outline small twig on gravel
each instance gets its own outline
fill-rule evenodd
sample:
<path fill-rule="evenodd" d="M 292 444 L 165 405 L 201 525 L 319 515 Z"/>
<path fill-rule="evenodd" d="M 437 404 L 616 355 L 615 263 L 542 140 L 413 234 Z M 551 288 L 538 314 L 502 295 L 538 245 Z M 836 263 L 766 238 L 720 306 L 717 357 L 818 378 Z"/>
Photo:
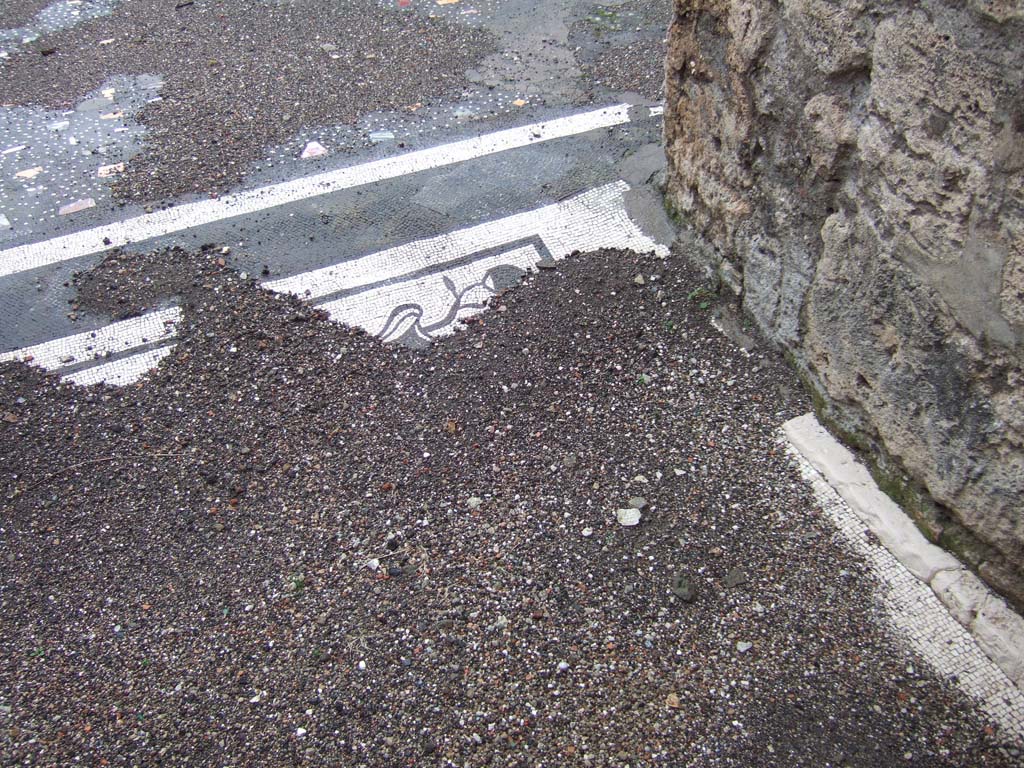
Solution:
<path fill-rule="evenodd" d="M 26 487 L 25 491 L 32 490 L 40 485 L 66 473 L 82 467 L 94 464 L 123 459 L 156 458 L 182 457 L 186 454 L 176 453 L 154 453 L 150 454 L 138 454 L 123 456 L 110 456 L 102 457 L 81 462 L 67 466 L 32 484 Z"/>
<path fill-rule="evenodd" d="M 394 551 L 389 551 L 382 554 L 372 555 L 364 559 L 365 564 L 374 560 L 383 560 L 410 553 L 410 549 L 408 545 L 406 546 Z"/>
<path fill-rule="evenodd" d="M 366 633 L 358 634 L 346 633 L 344 636 L 344 641 L 349 651 L 358 650 L 369 651 L 368 639 L 375 639 L 383 636 L 387 633 Z"/>

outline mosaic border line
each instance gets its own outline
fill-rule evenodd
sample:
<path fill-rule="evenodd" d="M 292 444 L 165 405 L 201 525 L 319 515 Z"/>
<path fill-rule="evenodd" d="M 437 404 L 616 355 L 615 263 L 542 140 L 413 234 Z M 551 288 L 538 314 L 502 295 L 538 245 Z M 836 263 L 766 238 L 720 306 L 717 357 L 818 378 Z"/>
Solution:
<path fill-rule="evenodd" d="M 820 426 L 813 414 L 807 414 L 785 424 L 780 430 L 780 439 L 795 466 L 811 488 L 825 515 L 835 526 L 851 550 L 863 558 L 877 580 L 876 594 L 884 611 L 885 619 L 896 640 L 907 645 L 941 676 L 962 691 L 1009 737 L 1019 745 L 1024 744 L 1024 693 L 992 657 L 992 648 L 983 648 L 984 637 L 979 637 L 962 624 L 929 583 L 914 572 L 887 548 L 881 535 L 888 532 L 871 522 L 880 516 L 879 509 L 863 511 L 857 503 L 850 504 L 842 492 L 844 483 L 836 478 L 851 474 L 853 467 L 835 463 L 838 455 L 867 474 L 867 470 Z M 808 433 L 814 442 L 825 443 L 826 451 L 810 453 Z M 989 604 L 1002 603 L 1001 598 L 988 594 L 975 622 Z M 939 567 L 930 582 L 943 581 L 938 577 L 950 569 Z M 912 525 L 904 513 L 896 506 L 896 512 Z M 875 541 L 865 534 L 875 533 Z M 889 524 L 903 524 L 889 519 Z"/>

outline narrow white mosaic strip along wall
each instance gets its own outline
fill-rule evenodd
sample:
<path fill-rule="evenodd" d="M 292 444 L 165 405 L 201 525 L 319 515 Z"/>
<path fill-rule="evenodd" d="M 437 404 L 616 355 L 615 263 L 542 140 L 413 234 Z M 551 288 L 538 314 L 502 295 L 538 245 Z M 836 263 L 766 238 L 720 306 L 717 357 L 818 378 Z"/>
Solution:
<path fill-rule="evenodd" d="M 978 646 L 973 637 L 953 618 L 928 585 L 915 577 L 883 545 L 869 542 L 864 524 L 829 484 L 783 436 L 782 440 L 790 457 L 812 489 L 825 514 L 837 528 L 852 551 L 863 558 L 877 579 L 877 594 L 884 609 L 893 637 L 899 642 L 908 644 L 942 678 L 952 682 L 978 705 L 979 709 L 1004 733 L 1019 741 L 1024 740 L 1024 695 Z"/>
<path fill-rule="evenodd" d="M 135 242 L 139 242 L 219 221 L 350 188 L 462 162 L 496 153 L 630 122 L 629 105 L 623 104 L 500 131 L 447 144 L 221 197 L 186 204 L 41 242 L 14 247 L 0 252 L 0 277 L 96 253 Z"/>

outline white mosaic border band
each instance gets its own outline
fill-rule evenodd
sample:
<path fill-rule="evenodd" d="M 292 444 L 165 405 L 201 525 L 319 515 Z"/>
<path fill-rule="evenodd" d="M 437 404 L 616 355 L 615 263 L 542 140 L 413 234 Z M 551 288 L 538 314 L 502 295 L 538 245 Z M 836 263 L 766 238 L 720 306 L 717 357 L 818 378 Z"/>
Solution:
<path fill-rule="evenodd" d="M 171 345 L 157 348 L 108 363 L 81 370 L 62 376 L 63 381 L 83 386 L 101 383 L 117 386 L 125 386 L 135 382 L 158 365 L 161 361 L 173 351 L 175 345 Z"/>
<path fill-rule="evenodd" d="M 270 290 L 289 293 L 310 300 L 370 283 L 391 279 L 491 248 L 532 236 L 540 236 L 554 258 L 562 258 L 575 250 L 587 251 L 602 247 L 633 248 L 640 251 L 656 250 L 661 255 L 667 255 L 667 249 L 646 237 L 628 217 L 622 197 L 631 188 L 624 182 L 618 181 L 580 194 L 558 203 L 384 250 L 373 254 L 290 277 L 267 282 L 263 285 Z"/>
<path fill-rule="evenodd" d="M 513 149 L 628 123 L 631 105 L 621 104 L 556 119 L 499 131 L 447 144 L 216 198 L 185 204 L 40 242 L 17 246 L 0 252 L 0 277 L 105 251 L 109 249 L 147 240 L 230 218 L 241 216 L 354 187 L 454 164 Z"/>
<path fill-rule="evenodd" d="M 878 595 L 895 638 L 908 644 L 941 676 L 958 685 L 1001 730 L 1021 744 L 1024 740 L 1024 621 L 949 554 L 929 543 L 897 505 L 878 489 L 867 470 L 820 425 L 812 413 L 784 423 L 781 431 L 789 454 L 812 489 L 823 510 L 855 553 L 861 556 L 878 579 Z M 880 543 L 871 543 L 865 531 L 873 532 Z"/>
<path fill-rule="evenodd" d="M 669 250 L 645 235 L 627 215 L 623 195 L 631 189 L 627 183 L 618 181 L 579 194 L 558 203 L 395 247 L 344 262 L 297 275 L 264 283 L 264 287 L 270 290 L 290 293 L 308 300 L 382 281 L 391 280 L 529 237 L 539 237 L 555 260 L 563 258 L 575 250 L 586 251 L 604 247 L 656 252 L 660 256 L 666 256 Z"/>
<path fill-rule="evenodd" d="M 100 383 L 122 386 L 134 383 L 151 370 L 172 351 L 175 345 L 164 343 L 177 338 L 177 327 L 183 316 L 181 308 L 173 307 L 113 323 L 93 331 L 88 331 L 27 347 L 11 352 L 0 354 L 0 362 L 18 361 L 36 365 L 50 371 L 71 371 L 60 376 L 63 381 L 85 386 Z M 113 356 L 154 345 L 165 345 L 109 360 Z"/>
<path fill-rule="evenodd" d="M 612 248 L 668 255 L 668 248 L 645 235 L 627 214 L 624 196 L 630 185 L 620 181 L 590 190 L 557 203 L 352 259 L 331 266 L 262 284 L 268 290 L 292 293 L 307 301 L 329 297 L 318 304 L 336 321 L 361 328 L 390 342 L 412 335 L 422 344 L 454 331 L 459 321 L 481 312 L 500 287 L 493 282 L 494 269 L 510 269 L 523 274 L 548 257 L 559 261 L 573 252 Z M 172 344 L 105 363 L 106 357 L 174 338 L 183 313 L 175 307 L 1 355 L 0 360 L 24 360 L 51 370 L 75 368 L 90 360 L 101 364 L 64 374 L 63 380 L 82 385 L 101 383 L 124 385 L 136 381 L 174 349 Z M 334 299 L 328 298 L 344 290 L 352 294 Z M 519 244 L 533 239 L 547 252 L 532 244 Z"/>
<path fill-rule="evenodd" d="M 113 323 L 94 331 L 88 331 L 27 347 L 11 352 L 0 354 L 0 362 L 13 361 L 29 362 L 52 371 L 98 360 L 152 343 L 176 337 L 176 325 L 182 320 L 182 310 L 176 306 L 168 309 Z"/>

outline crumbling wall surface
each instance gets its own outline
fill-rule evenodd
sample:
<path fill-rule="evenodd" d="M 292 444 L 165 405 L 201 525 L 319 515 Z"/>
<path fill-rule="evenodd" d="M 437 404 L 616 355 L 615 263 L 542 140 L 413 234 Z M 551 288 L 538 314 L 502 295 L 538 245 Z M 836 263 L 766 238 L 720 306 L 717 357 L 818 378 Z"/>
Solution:
<path fill-rule="evenodd" d="M 1024 57 L 1024 0 L 903 1 L 839 0 L 676 0 L 666 68 L 667 202 L 706 246 L 704 257 L 740 295 L 746 309 L 769 338 L 790 352 L 819 396 L 820 409 L 833 428 L 878 458 L 881 478 L 917 512 L 926 531 L 977 567 L 982 576 L 1019 606 L 1024 606 Z"/>

